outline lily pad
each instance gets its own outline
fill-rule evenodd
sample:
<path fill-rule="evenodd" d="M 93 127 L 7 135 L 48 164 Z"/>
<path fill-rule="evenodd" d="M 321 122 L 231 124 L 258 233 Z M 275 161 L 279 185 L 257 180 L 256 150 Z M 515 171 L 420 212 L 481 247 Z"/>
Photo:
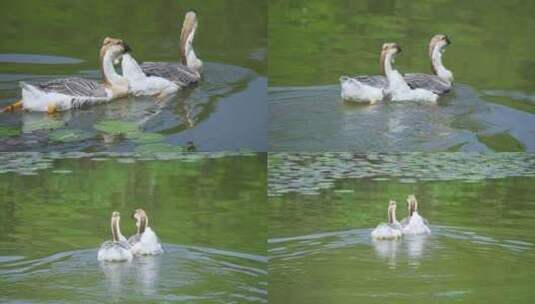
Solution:
<path fill-rule="evenodd" d="M 171 145 L 170 144 L 162 143 L 154 143 L 152 144 L 147 144 L 138 146 L 135 151 L 139 153 L 158 153 L 163 152 L 161 153 L 176 152 L 183 152 L 185 151 L 184 147 Z"/>
<path fill-rule="evenodd" d="M 93 137 L 91 133 L 80 130 L 70 130 L 65 129 L 61 130 L 57 130 L 49 134 L 49 139 L 56 142 L 73 142 L 82 141 L 91 137 Z"/>
<path fill-rule="evenodd" d="M 31 133 L 35 131 L 42 130 L 52 130 L 57 129 L 63 127 L 65 123 L 61 120 L 52 117 L 44 116 L 40 116 L 39 118 L 33 119 L 29 119 L 24 121 L 23 130 L 24 133 Z"/>
<path fill-rule="evenodd" d="M 3 126 L 0 126 L 0 138 L 7 137 L 16 136 L 20 134 L 21 132 L 20 128 Z"/>
<path fill-rule="evenodd" d="M 140 131 L 137 123 L 133 122 L 129 122 L 113 120 L 108 120 L 106 121 L 102 121 L 95 125 L 94 126 L 95 129 L 112 135 L 125 134 L 139 133 Z"/>
<path fill-rule="evenodd" d="M 152 143 L 162 141 L 165 139 L 165 136 L 157 133 L 153 133 L 135 132 L 136 133 L 131 133 L 127 134 L 127 138 L 132 140 L 137 143 L 141 144 L 146 143 Z"/>

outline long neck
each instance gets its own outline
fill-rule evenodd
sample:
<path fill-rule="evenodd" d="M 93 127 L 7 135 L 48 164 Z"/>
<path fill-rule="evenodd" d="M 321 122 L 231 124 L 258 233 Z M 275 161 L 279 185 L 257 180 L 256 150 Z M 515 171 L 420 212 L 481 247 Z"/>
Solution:
<path fill-rule="evenodd" d="M 102 60 L 102 78 L 104 83 L 113 87 L 114 86 L 118 86 L 123 84 L 124 82 L 124 78 L 116 72 L 113 64 L 114 56 L 112 55 L 108 52 L 106 52 L 103 57 Z"/>
<path fill-rule="evenodd" d="M 440 47 L 436 46 L 433 50 L 431 55 L 431 59 L 432 69 L 435 74 L 436 75 L 441 78 L 450 82 L 453 80 L 451 71 L 450 71 L 444 67 L 442 60 L 442 53 Z"/>
<path fill-rule="evenodd" d="M 388 211 L 388 222 L 389 224 L 393 224 L 396 220 L 395 211 L 393 208 L 389 208 Z"/>
<path fill-rule="evenodd" d="M 112 240 L 112 241 L 116 242 L 119 241 L 120 230 L 119 225 L 119 219 L 117 218 L 112 218 L 111 222 Z"/>
<path fill-rule="evenodd" d="M 140 216 L 138 227 L 137 234 L 142 234 L 148 226 L 148 218 L 144 216 Z"/>
<path fill-rule="evenodd" d="M 409 212 L 409 216 L 412 216 L 415 211 L 416 213 L 417 207 L 416 203 L 412 202 L 410 205 Z"/>
<path fill-rule="evenodd" d="M 381 56 L 381 65 L 383 74 L 388 77 L 391 76 L 393 71 L 395 71 L 392 65 L 392 56 L 394 56 L 390 53 L 383 53 Z"/>
<path fill-rule="evenodd" d="M 180 53 L 181 63 L 185 65 L 189 68 L 199 73 L 202 69 L 202 61 L 198 59 L 194 50 L 193 46 L 193 42 L 197 26 L 193 25 L 190 29 L 189 27 L 182 32 L 180 42 L 181 42 L 180 49 Z"/>

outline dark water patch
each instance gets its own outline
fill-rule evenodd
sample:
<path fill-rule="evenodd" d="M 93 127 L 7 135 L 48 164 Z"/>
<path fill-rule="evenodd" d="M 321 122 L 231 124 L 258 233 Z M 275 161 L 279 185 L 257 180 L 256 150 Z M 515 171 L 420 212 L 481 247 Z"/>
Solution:
<path fill-rule="evenodd" d="M 84 61 L 83 60 L 74 58 L 58 56 L 43 55 L 29 54 L 0 54 L 0 63 L 12 63 L 35 64 L 78 64 Z"/>

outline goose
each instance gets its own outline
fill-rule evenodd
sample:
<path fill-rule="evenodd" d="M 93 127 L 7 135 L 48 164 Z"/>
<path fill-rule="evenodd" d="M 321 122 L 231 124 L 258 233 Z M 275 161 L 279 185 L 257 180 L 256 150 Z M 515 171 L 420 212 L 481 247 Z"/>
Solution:
<path fill-rule="evenodd" d="M 401 223 L 402 227 L 402 231 L 404 235 L 427 235 L 431 234 L 431 230 L 428 226 L 427 220 L 419 215 L 417 211 L 417 201 L 414 194 L 410 194 L 407 199 L 407 202 L 409 214 L 405 219 L 403 219 Z"/>
<path fill-rule="evenodd" d="M 132 217 L 136 220 L 137 233 L 129 238 L 128 241 L 131 247 L 131 252 L 135 255 L 157 255 L 163 253 L 163 249 L 159 241 L 157 236 L 153 230 L 149 227 L 148 222 L 148 217 L 146 213 L 143 209 L 136 209 Z"/>
<path fill-rule="evenodd" d="M 108 101 L 128 95 L 128 81 L 114 70 L 114 62 L 124 53 L 129 51 L 129 47 L 123 40 L 107 37 L 103 41 L 100 52 L 100 56 L 102 77 L 102 82 L 78 77 L 74 77 L 52 80 L 36 84 L 20 83 L 22 90 L 22 100 L 4 108 L 2 112 L 13 111 L 19 109 L 52 113 L 80 107 L 87 104 L 91 104 Z"/>
<path fill-rule="evenodd" d="M 135 96 L 152 96 L 157 95 L 159 98 L 174 93 L 179 89 L 178 85 L 171 81 L 161 77 L 155 76 L 149 76 L 145 75 L 138 63 L 131 55 L 129 52 L 122 55 L 122 62 L 121 64 L 123 75 L 128 81 L 129 85 L 129 92 Z"/>
<path fill-rule="evenodd" d="M 411 100 L 420 101 L 427 101 L 436 102 L 439 96 L 431 91 L 421 88 L 411 88 L 404 79 L 402 75 L 392 66 L 395 56 L 402 52 L 398 43 L 385 43 L 383 46 L 381 61 L 383 63 L 384 71 L 388 81 L 388 86 L 385 92 L 385 97 L 392 101 L 407 101 Z"/>
<path fill-rule="evenodd" d="M 404 79 L 410 88 L 414 89 L 421 88 L 429 90 L 438 95 L 443 95 L 450 91 L 453 81 L 453 76 L 452 72 L 445 68 L 442 62 L 442 56 L 447 46 L 452 43 L 448 36 L 441 34 L 437 34 L 430 39 L 428 49 L 431 65 L 434 75 L 419 73 L 409 73 L 404 75 Z M 388 85 L 387 77 L 383 75 L 375 75 L 371 76 L 365 75 L 352 77 L 346 76 L 340 76 L 341 88 L 341 96 L 343 100 L 375 103 L 383 99 Z M 384 73 L 384 64 L 381 60 L 381 68 Z"/>
<path fill-rule="evenodd" d="M 121 234 L 120 229 L 120 212 L 114 211 L 111 218 L 111 223 L 112 241 L 106 241 L 103 243 L 98 251 L 97 258 L 98 261 L 107 261 L 111 262 L 130 261 L 132 260 L 133 256 L 130 250 L 130 246 L 127 241 L 125 237 Z"/>
<path fill-rule="evenodd" d="M 431 38 L 428 48 L 428 53 L 431 60 L 431 68 L 434 74 L 433 75 L 420 73 L 408 73 L 404 75 L 404 78 L 411 88 L 420 88 L 429 90 L 438 95 L 444 95 L 450 91 L 454 80 L 452 72 L 446 68 L 444 66 L 442 62 L 442 56 L 447 46 L 451 44 L 451 40 L 448 36 L 441 34 L 437 34 Z"/>
<path fill-rule="evenodd" d="M 388 208 L 388 223 L 382 223 L 377 226 L 371 233 L 372 238 L 375 239 L 389 240 L 393 240 L 401 238 L 402 234 L 401 230 L 401 226 L 397 220 L 395 212 L 396 210 L 396 201 L 390 200 Z"/>
<path fill-rule="evenodd" d="M 148 76 L 156 76 L 164 78 L 174 82 L 181 87 L 185 87 L 190 86 L 199 82 L 201 78 L 201 74 L 203 67 L 203 62 L 197 57 L 193 48 L 193 42 L 198 25 L 197 16 L 196 11 L 190 11 L 186 13 L 181 32 L 180 39 L 180 45 L 179 49 L 180 57 L 180 63 L 154 62 L 145 62 L 140 65 L 144 73 Z"/>

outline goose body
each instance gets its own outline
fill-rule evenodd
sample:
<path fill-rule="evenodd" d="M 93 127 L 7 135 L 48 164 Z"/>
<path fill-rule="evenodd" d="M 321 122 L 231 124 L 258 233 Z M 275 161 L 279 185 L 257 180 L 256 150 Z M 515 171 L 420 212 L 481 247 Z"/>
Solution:
<path fill-rule="evenodd" d="M 405 222 L 405 226 L 403 226 L 402 230 L 403 234 L 408 235 L 417 235 L 424 234 L 428 235 L 432 233 L 430 229 L 427 225 L 427 221 L 416 212 L 414 212 L 412 216 Z"/>
<path fill-rule="evenodd" d="M 427 89 L 419 88 L 411 88 L 406 82 L 401 74 L 396 70 L 392 68 L 391 63 L 392 57 L 387 56 L 387 60 L 390 60 L 390 62 L 385 62 L 385 72 L 389 83 L 387 89 L 385 90 L 388 97 L 391 101 L 423 101 L 436 102 L 440 96 Z M 399 51 L 397 53 L 393 53 L 393 55 L 398 53 Z"/>
<path fill-rule="evenodd" d="M 388 83 L 385 77 L 379 76 L 363 76 L 351 77 L 343 76 L 340 78 L 341 88 L 341 98 L 346 101 L 367 102 L 373 104 L 384 99 L 384 88 L 387 88 Z"/>
<path fill-rule="evenodd" d="M 413 94 L 416 99 L 420 100 L 430 99 L 429 94 L 417 89 L 422 89 L 426 91 L 430 91 L 434 94 L 441 95 L 448 93 L 451 89 L 453 81 L 453 75 L 450 71 L 446 69 L 442 63 L 442 55 L 446 48 L 451 42 L 447 36 L 439 34 L 433 37 L 429 44 L 429 55 L 433 72 L 433 75 L 421 73 L 407 73 L 401 77 L 410 89 L 417 90 L 413 93 L 407 93 L 407 87 L 402 88 L 404 92 L 398 92 L 394 100 L 403 101 L 408 94 Z M 387 76 L 381 75 L 362 75 L 353 77 L 345 76 L 340 77 L 341 87 L 341 96 L 343 100 L 352 101 L 368 102 L 373 103 L 378 100 L 382 100 L 390 96 L 388 91 L 389 83 Z M 381 68 L 385 71 L 383 59 L 381 61 Z"/>
<path fill-rule="evenodd" d="M 131 247 L 132 254 L 137 255 L 158 255 L 163 253 L 163 249 L 156 234 L 148 225 L 148 218 L 144 210 L 140 209 L 137 209 L 134 214 L 134 218 L 136 219 L 137 233 L 128 239 L 128 242 Z"/>
<path fill-rule="evenodd" d="M 427 220 L 418 214 L 417 207 L 417 202 L 414 195 L 410 195 L 407 199 L 408 206 L 409 212 L 409 216 L 403 220 L 401 224 L 402 226 L 402 230 L 403 234 L 408 235 L 431 235 L 431 230 L 428 226 Z"/>
<path fill-rule="evenodd" d="M 112 241 L 105 241 L 101 246 L 98 251 L 97 256 L 97 261 L 116 262 L 131 261 L 133 257 L 128 242 L 125 237 L 121 234 L 119 224 L 120 220 L 120 216 L 119 212 L 113 212 L 111 221 Z"/>
<path fill-rule="evenodd" d="M 198 24 L 196 13 L 191 11 L 186 14 L 180 37 L 180 46 L 179 50 L 180 54 L 180 63 L 156 62 L 143 62 L 140 67 L 147 76 L 156 76 L 164 78 L 173 82 L 180 87 L 186 87 L 194 85 L 200 81 L 203 64 L 201 60 L 197 58 L 196 54 L 193 48 L 193 42 Z"/>
<path fill-rule="evenodd" d="M 18 107 L 31 111 L 51 112 L 62 111 L 75 108 L 79 108 L 85 105 L 109 101 L 115 98 L 127 95 L 128 91 L 128 82 L 120 75 L 116 73 L 112 62 L 129 48 L 122 40 L 107 37 L 104 39 L 100 54 L 102 67 L 103 79 L 102 83 L 94 80 L 86 79 L 79 77 L 74 77 L 59 79 L 43 82 L 38 84 L 20 83 L 22 90 L 22 100 L 18 103 Z"/>
<path fill-rule="evenodd" d="M 388 223 L 382 223 L 377 226 L 371 233 L 372 239 L 385 240 L 393 240 L 401 238 L 402 235 L 401 226 L 397 220 L 395 215 L 396 205 L 396 201 L 390 201 L 388 209 Z"/>
<path fill-rule="evenodd" d="M 129 93 L 130 93 L 136 96 L 152 96 L 156 95 L 163 96 L 175 93 L 179 88 L 179 86 L 170 80 L 156 76 L 147 76 L 143 71 L 137 62 L 129 53 L 125 53 L 122 57 L 122 68 L 123 76 L 128 80 L 129 86 Z"/>

